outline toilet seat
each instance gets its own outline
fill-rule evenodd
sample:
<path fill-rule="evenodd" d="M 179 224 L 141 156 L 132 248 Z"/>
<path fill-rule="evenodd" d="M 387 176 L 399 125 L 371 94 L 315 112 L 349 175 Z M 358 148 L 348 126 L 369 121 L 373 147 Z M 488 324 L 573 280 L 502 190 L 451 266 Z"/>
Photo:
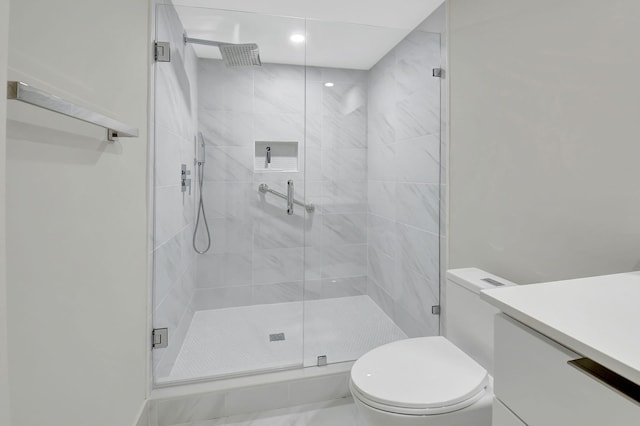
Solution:
<path fill-rule="evenodd" d="M 378 409 L 398 414 L 417 415 L 426 415 L 441 414 L 459 410 L 471 405 L 482 397 L 489 382 L 489 376 L 486 370 L 444 337 L 437 336 L 397 341 L 377 348 L 364 355 L 354 363 L 351 373 L 351 388 L 353 395 L 365 404 Z"/>

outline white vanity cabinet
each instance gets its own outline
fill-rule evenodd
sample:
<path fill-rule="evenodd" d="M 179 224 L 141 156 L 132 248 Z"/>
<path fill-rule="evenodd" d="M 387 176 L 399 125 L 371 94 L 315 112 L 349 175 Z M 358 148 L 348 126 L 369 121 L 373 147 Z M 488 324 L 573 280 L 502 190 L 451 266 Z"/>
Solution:
<path fill-rule="evenodd" d="M 631 396 L 636 385 L 596 364 L 577 366 L 569 362 L 584 358 L 527 326 L 501 313 L 495 317 L 495 348 L 494 381 L 495 397 L 493 426 L 623 426 L 640 425 L 640 403 L 624 393 L 630 390 L 625 385 L 631 385 Z M 595 378 L 603 371 L 608 372 L 610 376 Z"/>

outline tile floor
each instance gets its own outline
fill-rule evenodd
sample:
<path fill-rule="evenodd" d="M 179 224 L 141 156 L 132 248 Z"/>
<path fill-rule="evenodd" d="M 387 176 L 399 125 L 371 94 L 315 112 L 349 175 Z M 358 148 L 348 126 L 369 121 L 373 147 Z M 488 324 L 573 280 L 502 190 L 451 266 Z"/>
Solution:
<path fill-rule="evenodd" d="M 170 375 L 160 381 L 165 382 L 198 378 L 230 376 L 279 369 L 316 365 L 318 355 L 326 355 L 329 363 L 355 360 L 368 351 L 380 345 L 407 337 L 383 311 L 367 295 L 350 297 L 275 304 L 258 305 L 196 312 L 179 355 Z M 285 340 L 270 342 L 269 334 L 285 333 Z"/>
<path fill-rule="evenodd" d="M 175 426 L 355 426 L 359 425 L 356 414 L 356 409 L 351 398 L 289 408 L 235 416 L 219 419 L 180 424 Z"/>

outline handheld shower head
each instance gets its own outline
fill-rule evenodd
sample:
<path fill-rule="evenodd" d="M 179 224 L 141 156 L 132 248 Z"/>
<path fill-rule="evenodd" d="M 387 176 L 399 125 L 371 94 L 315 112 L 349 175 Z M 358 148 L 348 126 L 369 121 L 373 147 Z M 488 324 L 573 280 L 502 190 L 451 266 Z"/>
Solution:
<path fill-rule="evenodd" d="M 198 191 L 199 197 L 196 221 L 193 234 L 192 245 L 195 251 L 200 254 L 204 254 L 210 249 L 212 241 L 211 240 L 211 234 L 207 220 L 206 215 L 203 197 L 204 169 L 205 167 L 205 140 L 202 132 L 198 132 L 199 143 L 196 147 L 196 157 L 200 156 L 200 159 L 196 158 L 197 172 Z M 201 217 L 204 224 L 206 233 L 206 247 L 202 250 L 198 249 L 197 236 L 200 225 Z"/>
<path fill-rule="evenodd" d="M 202 132 L 198 133 L 199 142 L 197 147 L 196 148 L 196 163 L 199 165 L 204 165 L 206 161 L 206 146 L 204 137 Z"/>

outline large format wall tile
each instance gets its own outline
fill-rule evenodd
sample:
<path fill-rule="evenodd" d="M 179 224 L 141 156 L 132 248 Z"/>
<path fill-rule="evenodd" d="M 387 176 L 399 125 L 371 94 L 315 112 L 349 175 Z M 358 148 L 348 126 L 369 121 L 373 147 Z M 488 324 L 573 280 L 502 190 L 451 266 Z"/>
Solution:
<path fill-rule="evenodd" d="M 182 146 L 185 142 L 182 138 L 176 135 L 172 131 L 162 128 L 156 131 L 155 140 L 155 163 L 154 167 L 155 179 L 155 186 L 159 187 L 164 186 L 175 186 L 180 184 L 180 174 L 182 159 Z"/>
<path fill-rule="evenodd" d="M 322 245 L 330 247 L 353 244 L 366 244 L 367 240 L 367 229 L 366 214 L 330 214 L 323 217 L 322 238 Z"/>
<path fill-rule="evenodd" d="M 286 248 L 262 250 L 254 250 L 253 255 L 253 280 L 254 284 L 273 284 L 285 282 L 301 281 L 304 276 L 304 261 L 303 259 L 304 251 L 303 247 L 297 248 Z"/>
<path fill-rule="evenodd" d="M 253 147 L 224 146 L 220 147 L 212 146 L 207 146 L 206 152 L 205 181 L 243 182 L 251 182 L 253 173 Z M 210 141 L 209 135 L 204 136 Z"/>
<path fill-rule="evenodd" d="M 229 287 L 228 286 L 216 288 L 200 288 L 196 289 L 193 296 L 192 305 L 195 310 L 204 310 L 226 308 L 244 306 L 248 304 L 252 297 L 252 285 L 245 286 Z"/>
<path fill-rule="evenodd" d="M 181 245 L 182 239 L 177 237 L 171 239 L 157 248 L 154 253 L 155 260 L 154 263 L 154 275 L 155 279 L 154 284 L 153 301 L 153 306 L 157 307 L 162 300 L 164 300 L 172 286 L 178 279 L 184 271 L 184 264 L 182 261 L 182 249 Z"/>
<path fill-rule="evenodd" d="M 252 251 L 252 242 L 253 238 L 252 229 L 253 220 L 249 219 L 237 218 L 232 217 L 230 218 L 214 218 L 208 221 L 210 230 L 212 243 L 209 253 L 245 253 Z M 203 240 L 204 236 L 200 232 L 198 246 L 202 247 L 204 244 Z"/>
<path fill-rule="evenodd" d="M 363 276 L 353 277 L 335 278 L 320 280 L 306 280 L 304 290 L 304 300 L 311 300 L 346 297 L 366 294 L 367 276 Z"/>
<path fill-rule="evenodd" d="M 355 245 L 340 246 L 324 248 L 324 262 L 322 274 L 323 278 L 327 278 L 354 277 L 366 275 L 367 263 L 367 255 L 366 244 L 359 244 Z"/>
<path fill-rule="evenodd" d="M 421 136 L 439 133 L 440 129 L 440 107 L 429 100 L 431 93 L 427 91 L 423 90 L 412 94 L 407 97 L 397 101 L 396 106 L 396 116 L 395 120 L 396 124 L 395 135 L 398 140 L 402 140 L 416 138 Z"/>
<path fill-rule="evenodd" d="M 370 214 L 368 217 L 368 246 L 376 249 L 380 252 L 388 256 L 395 256 L 398 252 L 399 237 L 397 232 L 395 219 L 391 218 L 391 219 Z"/>
<path fill-rule="evenodd" d="M 398 261 L 395 256 L 390 256 L 383 253 L 374 246 L 370 246 L 368 249 L 368 266 L 367 275 L 371 277 L 383 290 L 395 300 L 397 299 L 400 293 L 400 288 L 405 284 L 397 280 Z"/>
<path fill-rule="evenodd" d="M 253 277 L 252 264 L 253 266 L 252 251 L 243 253 L 208 253 L 199 257 L 197 263 L 198 287 L 205 288 L 235 286 L 252 285 Z"/>
<path fill-rule="evenodd" d="M 154 350 L 153 355 L 153 366 L 156 377 L 166 376 L 170 371 L 183 341 L 193 313 L 191 302 L 196 283 L 195 254 L 191 247 L 191 239 L 193 231 L 195 191 L 182 193 L 180 183 L 181 164 L 185 164 L 193 173 L 194 141 L 197 130 L 197 59 L 191 47 L 185 47 L 181 41 L 184 30 L 176 13 L 172 6 L 158 7 L 158 28 L 163 37 L 159 39 L 172 41 L 172 62 L 156 64 L 154 171 L 154 257 L 153 324 L 154 328 L 170 327 L 171 338 L 167 349 Z"/>
<path fill-rule="evenodd" d="M 259 114 L 262 113 L 271 113 L 294 114 L 304 111 L 304 106 L 305 102 L 304 97 L 305 84 L 303 80 L 292 80 L 281 78 L 275 78 L 264 76 L 260 73 L 256 73 L 254 88 L 254 112 Z"/>
<path fill-rule="evenodd" d="M 401 264 L 405 267 L 414 269 L 426 277 L 438 277 L 439 267 L 438 261 L 439 257 L 439 236 L 437 235 L 398 223 L 397 226 L 398 238 L 398 245 L 400 248 L 400 254 Z"/>
<path fill-rule="evenodd" d="M 290 283 L 282 282 L 274 284 L 260 285 L 256 285 L 252 287 L 252 304 L 264 304 L 279 303 L 294 302 L 303 300 L 303 281 L 299 281 Z"/>
<path fill-rule="evenodd" d="M 441 120 L 440 79 L 432 78 L 432 69 L 440 67 L 441 54 L 440 35 L 416 31 L 410 34 L 371 69 L 368 84 L 368 205 L 367 232 L 368 245 L 367 292 L 396 323 L 411 337 L 438 334 L 438 316 L 432 315 L 430 307 L 439 303 L 438 287 L 440 276 L 441 157 L 440 148 Z"/>
<path fill-rule="evenodd" d="M 396 191 L 397 183 L 393 181 L 386 181 L 370 180 L 368 183 L 368 210 L 371 214 L 393 220 L 395 219 L 396 209 Z"/>
<path fill-rule="evenodd" d="M 386 144 L 388 143 L 375 142 L 370 139 L 368 147 L 368 179 L 372 180 L 389 181 L 395 181 L 397 176 L 396 167 L 396 144 L 392 143 Z"/>
<path fill-rule="evenodd" d="M 439 232 L 440 196 L 440 185 L 432 184 L 404 183 L 397 183 L 396 190 L 396 212 L 395 216 L 397 221 L 403 224 L 408 225 L 436 234 Z"/>
<path fill-rule="evenodd" d="M 299 110 L 288 113 L 274 113 L 272 109 L 268 109 L 264 112 L 254 113 L 254 132 L 252 140 L 265 141 L 295 141 L 299 143 L 299 147 L 302 147 L 305 135 L 305 119 L 302 107 Z"/>
<path fill-rule="evenodd" d="M 400 142 L 396 144 L 396 161 L 395 166 L 398 180 L 403 182 L 426 183 L 430 183 L 439 184 L 440 174 L 439 168 L 440 158 L 440 139 L 439 135 L 430 135 Z"/>
<path fill-rule="evenodd" d="M 323 170 L 323 178 L 326 180 L 362 180 L 367 178 L 367 149 L 361 149 L 335 148 L 323 150 L 322 158 Z"/>
<path fill-rule="evenodd" d="M 187 79 L 186 72 L 183 67 L 181 72 L 177 72 L 184 64 L 180 56 L 178 62 L 165 63 L 160 66 L 156 67 L 156 123 L 166 129 L 183 138 L 190 139 L 192 135 L 193 124 L 191 121 L 192 117 L 190 113 L 190 87 L 189 83 L 183 84 L 181 80 Z"/>
<path fill-rule="evenodd" d="M 345 213 L 366 213 L 367 209 L 367 180 L 326 180 L 321 182 L 321 191 L 322 197 L 321 204 L 322 212 L 326 214 Z"/>
<path fill-rule="evenodd" d="M 198 257 L 198 289 L 196 307 L 200 309 L 300 300 L 303 294 L 302 282 L 314 283 L 314 297 L 333 297 L 364 294 L 366 290 L 367 198 L 367 108 L 367 72 L 359 71 L 267 64 L 257 68 L 228 69 L 215 60 L 200 60 L 198 68 L 200 82 L 198 95 L 200 126 L 206 141 L 207 155 L 204 189 L 205 205 L 213 240 L 210 253 Z M 254 170 L 254 141 L 295 141 L 299 143 L 299 170 L 295 172 L 267 172 Z M 286 194 L 286 181 L 294 180 L 296 198 L 316 205 L 316 211 L 310 214 L 296 204 L 294 216 L 287 215 L 285 201 L 270 194 L 259 194 L 257 184 L 266 183 L 275 190 Z M 197 238 L 201 247 L 204 243 L 202 229 Z M 326 81 L 334 82 L 334 87 L 324 87 Z"/>
<path fill-rule="evenodd" d="M 259 219 L 255 220 L 253 228 L 253 249 L 266 249 L 289 248 L 303 247 L 305 244 L 305 235 L 304 231 L 309 221 L 305 217 L 303 208 L 299 207 L 292 216 L 288 216 L 284 210 L 285 201 L 277 199 L 279 202 L 277 206 L 266 207 Z"/>
<path fill-rule="evenodd" d="M 201 108 L 199 111 L 199 117 L 201 129 L 203 133 L 206 137 L 205 142 L 210 145 L 217 146 L 251 146 L 253 142 L 254 122 L 254 117 L 252 113 L 246 112 L 238 112 L 226 110 L 209 109 Z"/>
<path fill-rule="evenodd" d="M 255 217 L 257 207 L 257 198 L 256 189 L 253 183 L 245 182 L 217 182 L 209 181 L 203 186 L 204 202 L 208 219 L 217 218 L 241 218 L 250 219 Z"/>
<path fill-rule="evenodd" d="M 358 109 L 348 114 L 342 115 L 325 115 L 322 119 L 322 145 L 324 149 L 355 148 L 365 149 L 367 145 L 366 111 L 362 109 Z"/>
<path fill-rule="evenodd" d="M 198 60 L 198 85 L 199 89 L 198 104 L 200 111 L 205 110 L 218 110 L 253 113 L 253 93 L 254 89 L 253 78 L 253 70 L 250 68 L 227 68 L 221 61 L 205 60 Z"/>

